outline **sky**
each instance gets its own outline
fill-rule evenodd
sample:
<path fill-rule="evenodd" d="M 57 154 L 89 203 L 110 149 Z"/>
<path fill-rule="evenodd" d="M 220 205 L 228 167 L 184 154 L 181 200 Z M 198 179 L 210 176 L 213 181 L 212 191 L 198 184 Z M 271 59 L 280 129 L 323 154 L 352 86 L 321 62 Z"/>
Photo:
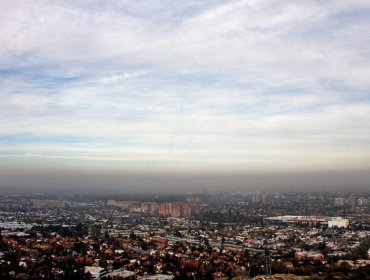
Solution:
<path fill-rule="evenodd" d="M 181 176 L 181 184 L 196 186 L 200 184 L 227 186 L 234 174 L 241 178 L 236 185 L 248 185 L 248 175 L 270 177 L 251 185 L 273 186 L 277 174 L 306 174 L 302 184 L 296 175 L 287 179 L 288 185 L 308 185 L 312 177 L 321 174 L 314 184 L 340 185 L 343 178 L 335 180 L 334 172 L 352 175 L 348 185 L 370 186 L 370 177 L 365 176 L 370 167 L 370 2 L 365 0 L 301 1 L 254 0 L 244 1 L 153 0 L 147 1 L 104 0 L 58 1 L 35 0 L 31 1 L 1 0 L 0 8 L 0 186 L 54 185 L 113 186 L 149 186 L 154 179 L 156 185 L 171 185 Z M 190 181 L 191 174 L 202 176 Z M 147 173 L 150 179 L 139 181 Z M 94 175 L 99 174 L 100 180 L 94 180 Z"/>

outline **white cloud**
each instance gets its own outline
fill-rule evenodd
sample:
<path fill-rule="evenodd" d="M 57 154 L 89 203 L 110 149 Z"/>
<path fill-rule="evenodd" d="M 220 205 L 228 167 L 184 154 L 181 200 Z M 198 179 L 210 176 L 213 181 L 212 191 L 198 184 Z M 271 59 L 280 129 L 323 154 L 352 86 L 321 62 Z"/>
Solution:
<path fill-rule="evenodd" d="M 104 77 L 99 79 L 100 82 L 105 83 L 118 82 L 124 80 L 135 78 L 141 76 L 145 74 L 145 72 L 139 71 L 135 72 L 126 72 L 122 74 L 114 74 L 110 76 Z"/>

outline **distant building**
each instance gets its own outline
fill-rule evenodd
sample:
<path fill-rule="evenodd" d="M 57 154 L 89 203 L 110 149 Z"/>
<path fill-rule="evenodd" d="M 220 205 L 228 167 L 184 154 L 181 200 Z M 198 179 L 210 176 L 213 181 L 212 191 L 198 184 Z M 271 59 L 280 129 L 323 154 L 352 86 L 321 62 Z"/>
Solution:
<path fill-rule="evenodd" d="M 104 276 L 104 279 L 113 279 L 120 280 L 124 279 L 129 280 L 133 280 L 137 278 L 136 274 L 135 272 L 122 269 L 117 269 L 119 270 L 114 270 L 114 271 L 109 273 Z"/>
<path fill-rule="evenodd" d="M 289 225 L 306 226 L 310 226 L 314 227 L 317 226 L 328 225 L 328 227 L 348 227 L 350 220 L 339 217 L 335 217 L 301 216 L 293 216 L 287 215 L 283 216 L 269 217 L 264 219 L 265 224 Z"/>
<path fill-rule="evenodd" d="M 185 217 L 189 217 L 200 212 L 201 208 L 202 207 L 198 204 L 194 203 L 161 203 L 159 206 L 159 214 L 163 216 L 176 218 Z"/>
<path fill-rule="evenodd" d="M 108 206 L 109 205 L 120 207 L 124 209 L 127 209 L 134 206 L 135 204 L 139 204 L 138 203 L 137 201 L 127 201 L 115 200 L 109 199 L 107 202 Z"/>
<path fill-rule="evenodd" d="M 328 220 L 328 227 L 330 228 L 334 227 L 343 228 L 347 228 L 349 225 L 349 221 L 350 220 L 341 218 L 337 217 L 339 218 L 334 218 L 330 220 Z"/>
<path fill-rule="evenodd" d="M 125 201 L 109 199 L 107 202 L 108 205 L 116 206 L 130 211 L 146 213 L 151 214 L 159 214 L 163 216 L 177 218 L 189 217 L 200 212 L 201 208 L 200 204 L 196 203 L 163 203 L 151 202 L 129 201 Z"/>
<path fill-rule="evenodd" d="M 368 203 L 368 199 L 364 198 L 361 198 L 357 199 L 357 205 L 362 206 L 369 204 Z"/>
<path fill-rule="evenodd" d="M 186 202 L 191 203 L 196 203 L 200 202 L 200 198 L 197 196 L 190 196 L 186 197 Z"/>
<path fill-rule="evenodd" d="M 308 251 L 297 251 L 295 254 L 295 258 L 298 260 L 302 260 L 306 259 L 320 261 L 324 260 L 325 258 L 324 254 L 320 252 Z"/>
<path fill-rule="evenodd" d="M 4 229 L 15 230 L 20 230 L 29 229 L 33 227 L 33 225 L 31 224 L 27 224 L 23 222 L 0 222 L 0 231 Z"/>
<path fill-rule="evenodd" d="M 345 199 L 343 198 L 338 198 L 340 197 L 336 198 L 335 197 L 334 204 L 336 206 L 344 206 L 345 204 Z"/>
<path fill-rule="evenodd" d="M 252 202 L 255 203 L 266 203 L 266 195 L 262 193 L 258 192 L 257 193 L 253 193 L 252 196 Z"/>
<path fill-rule="evenodd" d="M 173 275 L 157 274 L 156 275 L 152 275 L 140 277 L 140 280 L 171 280 L 175 277 Z"/>
<path fill-rule="evenodd" d="M 32 204 L 39 208 L 46 207 L 62 207 L 66 204 L 64 202 L 59 200 L 45 199 L 31 199 Z"/>
<path fill-rule="evenodd" d="M 159 209 L 159 204 L 155 202 L 145 202 L 141 203 L 141 212 L 152 214 L 158 213 Z"/>
<path fill-rule="evenodd" d="M 102 267 L 94 266 L 85 266 L 84 271 L 86 272 L 84 273 L 89 273 L 91 275 L 91 279 L 100 279 L 107 274 L 107 270 Z"/>
<path fill-rule="evenodd" d="M 346 204 L 351 206 L 356 205 L 356 200 L 355 196 L 351 195 L 351 197 L 350 195 L 346 201 Z"/>

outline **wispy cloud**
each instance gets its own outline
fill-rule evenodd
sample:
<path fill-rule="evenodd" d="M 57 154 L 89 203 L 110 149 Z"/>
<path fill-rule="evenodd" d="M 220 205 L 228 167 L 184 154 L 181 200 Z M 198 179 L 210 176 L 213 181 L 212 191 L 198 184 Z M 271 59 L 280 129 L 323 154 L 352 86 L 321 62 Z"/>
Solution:
<path fill-rule="evenodd" d="M 144 72 L 124 72 L 126 73 L 118 74 L 114 74 L 110 76 L 104 77 L 99 80 L 100 82 L 105 83 L 118 82 L 129 79 L 135 78 L 141 76 L 145 74 Z"/>

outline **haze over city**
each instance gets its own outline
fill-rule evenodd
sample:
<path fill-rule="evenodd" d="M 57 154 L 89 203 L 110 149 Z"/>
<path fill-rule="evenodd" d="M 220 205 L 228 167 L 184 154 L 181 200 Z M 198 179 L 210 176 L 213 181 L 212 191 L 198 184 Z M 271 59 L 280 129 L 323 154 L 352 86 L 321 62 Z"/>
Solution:
<path fill-rule="evenodd" d="M 275 189 L 325 190 L 369 189 L 370 147 L 370 1 L 196 1 L 0 1 L 0 188 L 112 189 L 126 191 L 182 191 L 206 188 L 210 190 Z"/>

